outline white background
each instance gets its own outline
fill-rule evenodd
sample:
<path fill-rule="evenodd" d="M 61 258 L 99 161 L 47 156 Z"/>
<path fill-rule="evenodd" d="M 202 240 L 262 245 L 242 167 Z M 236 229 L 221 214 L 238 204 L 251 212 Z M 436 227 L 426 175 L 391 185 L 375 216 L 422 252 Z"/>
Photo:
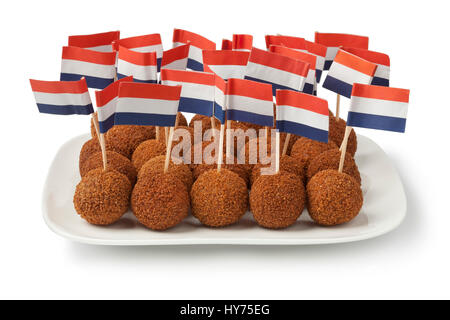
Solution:
<path fill-rule="evenodd" d="M 369 3 L 361 1 L 230 1 L 124 1 L 28 2 L 10 1 L 3 3 L 0 15 L 1 66 L 0 91 L 1 187 L 0 226 L 0 298 L 253 298 L 449 298 L 450 242 L 449 177 L 449 94 L 448 41 L 449 19 L 445 1 L 378 1 Z M 170 47 L 173 27 L 188 29 L 220 43 L 222 38 L 230 38 L 232 33 L 249 33 L 255 35 L 255 46 L 264 48 L 264 35 L 278 33 L 313 38 L 313 31 L 354 33 L 370 36 L 370 49 L 388 53 L 391 57 L 391 85 L 411 89 L 411 99 L 406 134 L 358 130 L 381 145 L 395 164 L 403 180 L 408 200 L 408 217 L 398 229 L 382 237 L 362 242 L 328 246 L 282 247 L 197 246 L 189 247 L 105 247 L 76 244 L 53 234 L 43 222 L 41 210 L 41 194 L 48 167 L 58 148 L 67 140 L 89 130 L 89 117 L 58 117 L 39 114 L 28 82 L 29 78 L 57 80 L 59 76 L 61 46 L 66 44 L 68 35 L 93 33 L 120 29 L 123 37 L 160 32 L 166 48 Z M 334 105 L 334 95 L 319 87 L 319 95 L 329 99 L 330 105 Z M 344 98 L 342 108 L 346 111 L 348 100 Z"/>

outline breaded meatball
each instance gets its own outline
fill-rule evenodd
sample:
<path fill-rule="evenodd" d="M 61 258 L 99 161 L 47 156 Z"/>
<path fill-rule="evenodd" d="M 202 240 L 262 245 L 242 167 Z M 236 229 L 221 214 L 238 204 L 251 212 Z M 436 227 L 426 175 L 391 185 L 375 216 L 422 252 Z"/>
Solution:
<path fill-rule="evenodd" d="M 240 220 L 247 210 L 248 206 L 248 194 L 247 187 L 243 179 L 233 172 L 224 168 L 219 172 L 215 169 L 206 172 L 199 176 L 192 188 L 191 193 L 192 213 L 203 225 L 214 227 L 221 227 L 233 224 Z"/>
<path fill-rule="evenodd" d="M 303 184 L 297 175 L 283 171 L 281 171 L 277 174 L 271 175 L 263 175 L 258 178 L 253 185 L 250 194 L 250 208 L 254 218 L 258 224 L 266 228 L 276 229 L 285 228 L 295 223 L 303 211 L 305 204 L 305 189 Z"/>
<path fill-rule="evenodd" d="M 337 122 L 335 117 L 329 117 L 329 140 L 333 141 L 339 147 L 341 146 L 345 133 L 346 125 L 346 121 L 340 118 Z M 354 156 L 356 152 L 357 148 L 357 139 L 356 134 L 354 129 L 352 129 L 348 139 L 347 148 L 347 152 Z"/>
<path fill-rule="evenodd" d="M 177 118 L 176 120 L 177 126 L 185 126 L 187 127 L 188 125 L 187 120 L 184 115 L 180 112 L 177 113 Z"/>
<path fill-rule="evenodd" d="M 188 192 L 186 186 L 176 177 L 170 173 L 160 173 L 155 175 L 148 175 L 138 181 L 132 193 L 131 202 L 131 207 L 134 214 L 140 223 L 153 230 L 165 230 L 179 224 L 188 215 L 190 202 Z"/>
<path fill-rule="evenodd" d="M 203 115 L 196 114 L 191 120 L 188 126 L 194 129 L 194 125 L 196 121 L 200 121 L 202 126 L 202 134 L 204 134 L 207 130 L 212 128 L 211 125 L 211 118 Z M 215 129 L 219 130 L 220 128 L 220 121 L 215 118 L 214 117 Z"/>
<path fill-rule="evenodd" d="M 344 173 L 340 173 L 336 170 L 322 170 L 313 176 L 307 185 L 307 191 L 308 201 L 307 205 L 309 214 L 314 221 L 321 225 L 330 226 L 337 225 L 348 222 L 355 218 L 361 210 L 363 203 L 363 196 L 361 188 L 354 178 Z"/>
<path fill-rule="evenodd" d="M 303 184 L 305 180 L 305 168 L 303 163 L 299 160 L 293 157 L 285 155 L 280 157 L 280 171 L 283 171 L 294 174 L 299 177 Z M 260 164 L 256 164 L 253 168 L 250 178 L 251 185 L 253 185 L 256 180 L 261 176 L 261 168 L 268 168 L 272 165 L 268 164 L 264 165 Z M 273 167 L 275 167 L 275 163 L 272 163 Z"/>
<path fill-rule="evenodd" d="M 115 151 L 125 156 L 130 159 L 135 149 L 143 142 L 150 139 L 155 139 L 155 128 L 150 126 L 121 125 L 116 125 L 109 130 L 106 135 L 106 139 L 107 149 L 110 150 Z"/>
<path fill-rule="evenodd" d="M 120 219 L 124 213 L 126 213 L 129 207 L 130 195 L 132 187 L 130 182 L 126 176 L 112 169 L 108 169 L 104 172 L 102 168 L 98 168 L 88 172 L 81 180 L 77 186 L 73 200 L 75 209 L 78 214 L 89 223 L 97 225 L 108 225 L 113 223 Z"/>
<path fill-rule="evenodd" d="M 248 187 L 249 182 L 249 178 L 247 170 L 241 165 L 235 163 L 233 164 L 224 164 L 223 163 L 222 168 L 227 169 L 239 175 L 245 182 Z M 194 181 L 197 180 L 200 175 L 210 170 L 217 169 L 217 164 L 215 163 L 213 164 L 205 164 L 195 165 L 192 170 Z"/>
<path fill-rule="evenodd" d="M 164 143 L 160 141 L 154 139 L 150 139 L 143 142 L 136 148 L 132 155 L 132 162 L 134 166 L 138 172 L 145 163 L 149 160 L 157 156 L 165 155 L 166 151 L 166 147 Z"/>
<path fill-rule="evenodd" d="M 92 138 L 84 143 L 81 149 L 79 156 L 79 169 L 83 168 L 85 165 L 84 163 L 94 154 L 98 152 L 101 152 L 101 148 L 99 143 L 97 139 Z"/>
<path fill-rule="evenodd" d="M 313 158 L 325 151 L 338 148 L 336 144 L 332 141 L 325 143 L 314 140 L 304 137 L 300 137 L 295 143 L 292 148 L 290 156 L 297 158 L 305 164 L 305 169 L 309 165 L 309 161 Z"/>

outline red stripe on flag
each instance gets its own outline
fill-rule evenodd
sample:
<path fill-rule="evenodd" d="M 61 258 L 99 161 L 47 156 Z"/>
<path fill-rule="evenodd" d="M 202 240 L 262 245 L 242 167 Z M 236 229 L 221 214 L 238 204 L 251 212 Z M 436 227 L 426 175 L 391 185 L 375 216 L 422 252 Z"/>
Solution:
<path fill-rule="evenodd" d="M 267 50 L 271 45 L 276 45 L 283 46 L 291 48 L 296 49 L 306 50 L 306 43 L 304 38 L 288 36 L 274 35 L 266 35 L 265 37 Z"/>
<path fill-rule="evenodd" d="M 181 59 L 188 58 L 190 45 L 188 44 L 186 45 L 178 46 L 178 47 L 164 51 L 163 54 L 161 66 L 163 67 L 173 62 Z"/>
<path fill-rule="evenodd" d="M 252 49 L 253 43 L 253 37 L 252 35 L 244 34 L 234 34 L 233 36 L 232 45 L 232 49 L 237 50 L 245 49 L 250 51 Z"/>
<path fill-rule="evenodd" d="M 333 63 L 338 63 L 365 74 L 371 76 L 373 76 L 376 70 L 377 65 L 373 63 L 363 59 L 357 56 L 342 50 L 339 50 L 335 58 Z"/>
<path fill-rule="evenodd" d="M 128 62 L 136 65 L 145 66 L 156 66 L 157 64 L 157 60 L 156 53 L 155 51 L 151 52 L 141 52 L 133 51 L 122 46 L 119 47 L 119 52 L 118 56 L 119 60 L 127 61 Z"/>
<path fill-rule="evenodd" d="M 213 42 L 204 37 L 194 33 L 184 30 L 178 29 L 174 29 L 173 36 L 173 42 L 187 43 L 189 42 L 194 46 L 204 50 L 215 50 L 217 45 Z"/>
<path fill-rule="evenodd" d="M 119 89 L 120 85 L 120 83 L 125 82 L 130 82 L 134 81 L 132 76 L 128 76 L 118 80 L 114 82 L 108 86 L 104 89 L 95 91 L 96 101 L 97 107 L 100 108 L 102 107 L 112 100 L 116 97 L 118 96 Z"/>
<path fill-rule="evenodd" d="M 85 78 L 77 81 L 46 81 L 30 79 L 31 88 L 33 92 L 54 93 L 66 93 L 79 94 L 83 93 L 88 92 L 87 84 Z"/>
<path fill-rule="evenodd" d="M 77 47 L 69 47 L 65 46 L 67 47 L 63 47 L 62 54 L 62 59 L 76 60 L 98 64 L 107 65 L 115 65 L 116 57 L 116 52 L 99 52 Z"/>
<path fill-rule="evenodd" d="M 215 87 L 220 90 L 224 92 L 225 93 L 227 86 L 227 81 L 226 81 L 219 76 L 215 75 L 214 74 L 215 82 Z"/>
<path fill-rule="evenodd" d="M 273 100 L 272 86 L 268 84 L 242 79 L 237 79 L 233 78 L 228 80 L 226 92 L 227 95 L 235 95 L 249 97 L 256 99 L 270 101 L 272 102 Z"/>
<path fill-rule="evenodd" d="M 84 35 L 77 35 L 69 36 L 68 41 L 68 46 L 74 46 L 83 48 L 98 47 L 96 46 L 108 45 L 112 44 L 112 42 L 120 39 L 120 31 L 112 31 L 110 32 L 98 33 L 94 34 Z"/>
<path fill-rule="evenodd" d="M 233 45 L 232 41 L 227 39 L 223 39 L 222 41 L 222 45 L 221 50 L 232 50 Z"/>
<path fill-rule="evenodd" d="M 329 47 L 338 47 L 342 46 L 353 47 L 357 48 L 368 49 L 369 42 L 369 38 L 365 36 L 355 35 L 350 34 L 330 33 L 323 33 L 315 32 L 315 42 L 323 45 Z"/>
<path fill-rule="evenodd" d="M 325 58 L 327 53 L 327 47 L 321 44 L 305 40 L 307 51 L 311 53 Z"/>
<path fill-rule="evenodd" d="M 390 59 L 388 55 L 383 53 L 372 51 L 371 51 L 364 49 L 347 47 L 343 47 L 342 50 L 348 52 L 366 60 L 370 62 L 375 63 L 386 66 L 390 66 Z"/>
<path fill-rule="evenodd" d="M 289 57 L 284 56 L 279 54 L 273 53 L 259 49 L 253 48 L 249 57 L 249 61 L 254 63 L 263 65 L 299 75 L 306 77 L 309 69 L 309 64 Z"/>
<path fill-rule="evenodd" d="M 313 55 L 308 53 L 303 52 L 283 46 L 271 45 L 269 48 L 269 52 L 271 52 L 283 55 L 298 60 L 308 63 L 309 65 L 310 70 L 315 70 L 316 68 L 316 62 L 317 58 Z"/>
<path fill-rule="evenodd" d="M 132 37 L 122 39 L 115 41 L 113 45 L 114 49 L 114 50 L 118 51 L 120 46 L 126 47 L 126 48 L 130 49 L 149 46 L 162 44 L 161 38 L 160 34 L 156 33 L 155 34 L 151 34 Z"/>
<path fill-rule="evenodd" d="M 214 86 L 215 82 L 215 78 L 214 74 L 210 73 L 203 72 L 189 71 L 181 70 L 161 69 L 161 80 L 164 81 L 164 80 L 180 82 L 194 83 L 198 84 Z"/>
<path fill-rule="evenodd" d="M 276 95 L 276 102 L 278 106 L 290 106 L 307 110 L 320 114 L 328 116 L 329 115 L 328 104 L 327 100 L 322 99 L 311 95 L 299 92 L 288 90 L 277 90 Z"/>
<path fill-rule="evenodd" d="M 352 96 L 384 100 L 400 102 L 409 103 L 410 90 L 406 89 L 387 87 L 381 86 L 369 85 L 354 83 L 352 91 Z"/>
<path fill-rule="evenodd" d="M 204 50 L 202 52 L 204 68 L 206 72 L 214 72 L 207 65 L 238 65 L 243 66 L 247 65 L 249 59 L 250 53 L 245 51 L 218 50 Z"/>
<path fill-rule="evenodd" d="M 122 97 L 149 99 L 168 100 L 175 101 L 180 99 L 181 86 L 170 86 L 157 84 L 141 83 L 129 82 L 125 82 L 120 84 L 119 91 L 119 98 Z"/>

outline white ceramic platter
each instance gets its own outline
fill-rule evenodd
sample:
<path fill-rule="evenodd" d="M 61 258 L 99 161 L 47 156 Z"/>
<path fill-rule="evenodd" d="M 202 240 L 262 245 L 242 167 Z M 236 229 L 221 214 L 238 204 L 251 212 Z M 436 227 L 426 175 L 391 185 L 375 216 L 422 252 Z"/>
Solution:
<path fill-rule="evenodd" d="M 106 227 L 90 225 L 79 217 L 75 212 L 72 201 L 75 188 L 80 179 L 78 168 L 78 158 L 81 147 L 90 137 L 86 134 L 72 139 L 60 148 L 49 170 L 43 193 L 43 210 L 44 218 L 51 230 L 64 237 L 77 242 L 100 245 L 184 245 L 207 244 L 252 245 L 305 245 L 339 243 L 363 240 L 382 235 L 396 228 L 404 219 L 407 209 L 406 198 L 401 180 L 390 160 L 380 147 L 367 137 L 358 135 L 358 150 L 355 158 L 362 176 L 362 186 L 364 194 L 364 205 L 359 215 L 350 223 L 333 227 L 322 227 L 313 223 L 305 210 L 295 225 L 283 230 L 270 230 L 259 227 L 248 212 L 238 224 L 224 228 L 216 229 L 203 226 L 191 216 L 184 220 L 180 225 L 163 232 L 149 230 L 138 223 L 131 212 L 126 213 L 116 224 Z"/>

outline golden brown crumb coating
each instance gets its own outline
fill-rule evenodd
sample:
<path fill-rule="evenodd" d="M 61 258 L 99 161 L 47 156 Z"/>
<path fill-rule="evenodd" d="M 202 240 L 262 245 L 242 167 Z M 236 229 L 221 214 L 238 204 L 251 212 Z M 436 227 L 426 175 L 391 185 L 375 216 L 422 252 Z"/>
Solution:
<path fill-rule="evenodd" d="M 154 139 L 150 139 L 143 142 L 136 148 L 132 155 L 132 162 L 134 166 L 138 172 L 145 163 L 149 160 L 157 156 L 165 155 L 166 151 L 166 147 L 164 143 L 160 141 Z"/>
<path fill-rule="evenodd" d="M 124 213 L 126 213 L 129 207 L 130 195 L 132 187 L 130 182 L 126 176 L 114 170 L 110 169 L 104 171 L 101 167 L 88 172 L 81 180 L 77 186 L 73 200 L 75 209 L 78 214 L 89 223 L 99 225 L 108 225 L 113 223 L 120 219 Z"/>
<path fill-rule="evenodd" d="M 244 180 L 235 173 L 227 169 L 223 169 L 219 172 L 215 169 L 206 172 L 199 176 L 192 188 L 191 193 L 192 213 L 203 225 L 214 227 L 221 227 L 236 223 L 246 213 L 248 206 L 248 191 Z"/>
<path fill-rule="evenodd" d="M 176 120 L 177 126 L 188 126 L 187 120 L 184 115 L 180 112 L 177 113 L 177 118 Z"/>
<path fill-rule="evenodd" d="M 327 143 L 325 143 L 314 140 L 304 137 L 299 137 L 293 146 L 291 152 L 290 156 L 297 158 L 305 164 L 305 169 L 309 165 L 309 161 L 313 158 L 325 151 L 338 148 L 336 144 L 331 140 Z"/>
<path fill-rule="evenodd" d="M 109 130 L 106 135 L 106 139 L 107 149 L 110 150 L 115 151 L 131 159 L 133 153 L 136 148 L 143 142 L 150 139 L 155 139 L 155 127 L 147 126 L 123 125 L 116 125 Z"/>
<path fill-rule="evenodd" d="M 202 134 L 204 134 L 207 130 L 212 128 L 211 123 L 211 118 L 203 115 L 196 114 L 191 120 L 189 123 L 189 127 L 193 128 L 194 130 L 194 125 L 196 121 L 200 121 L 202 126 Z M 220 128 L 220 121 L 215 118 L 214 119 L 215 127 L 218 131 Z"/>
<path fill-rule="evenodd" d="M 285 228 L 295 223 L 301 214 L 305 206 L 305 189 L 303 184 L 297 175 L 283 171 L 281 171 L 277 174 L 271 175 L 263 175 L 258 178 L 253 185 L 250 194 L 250 208 L 257 223 L 266 228 L 276 229 Z"/>
<path fill-rule="evenodd" d="M 355 218 L 361 210 L 363 203 L 363 197 L 361 188 L 354 178 L 344 173 L 340 173 L 336 170 L 322 170 L 312 177 L 307 186 L 307 191 L 308 201 L 307 205 L 309 214 L 314 221 L 321 225 L 330 226 L 337 225 L 348 222 Z"/>
<path fill-rule="evenodd" d="M 307 169 L 307 178 L 308 182 L 317 172 L 324 170 L 331 169 L 338 170 L 339 166 L 340 159 L 341 153 L 338 149 L 332 149 L 327 151 L 326 151 L 315 157 L 310 161 Z M 361 185 L 361 179 L 359 171 L 355 161 L 351 155 L 347 151 L 344 162 L 343 172 L 351 176 Z"/>
<path fill-rule="evenodd" d="M 165 230 L 179 224 L 188 215 L 190 202 L 188 192 L 184 183 L 170 173 L 161 173 L 159 174 L 146 176 L 138 181 L 132 193 L 131 202 L 131 207 L 134 214 L 140 223 L 149 228 L 155 230 Z"/>
<path fill-rule="evenodd" d="M 341 118 L 337 121 L 335 117 L 329 117 L 329 140 L 335 142 L 338 147 L 340 147 L 345 134 L 346 125 L 346 121 Z M 354 156 L 356 152 L 357 148 L 357 137 L 354 129 L 352 129 L 348 139 L 347 152 Z"/>
<path fill-rule="evenodd" d="M 249 182 L 249 178 L 247 170 L 241 165 L 235 163 L 233 164 L 224 164 L 223 163 L 222 168 L 227 169 L 237 174 L 243 179 L 247 186 L 248 186 Z M 194 181 L 197 180 L 200 175 L 210 170 L 217 169 L 217 164 L 215 163 L 213 164 L 202 164 L 193 166 L 192 172 L 194 180 Z"/>
<path fill-rule="evenodd" d="M 143 165 L 138 173 L 138 180 L 144 179 L 146 176 L 150 176 L 165 172 L 164 171 L 165 159 L 165 155 L 152 158 Z M 172 174 L 183 182 L 188 190 L 190 190 L 192 186 L 193 182 L 193 177 L 188 165 L 182 163 L 180 164 L 175 164 L 171 161 L 169 165 L 168 172 Z"/>
<path fill-rule="evenodd" d="M 84 168 L 84 163 L 94 154 L 98 152 L 101 152 L 101 148 L 99 143 L 97 139 L 90 139 L 84 143 L 81 149 L 79 156 L 79 166 L 80 170 L 83 166 Z"/>
<path fill-rule="evenodd" d="M 294 174 L 299 177 L 303 184 L 305 180 L 305 168 L 303 162 L 302 162 L 296 158 L 289 156 L 285 155 L 280 157 L 280 171 L 283 171 Z M 261 175 L 261 168 L 268 168 L 272 165 L 268 164 L 264 165 L 260 164 L 256 164 L 253 168 L 250 179 L 251 186 Z M 275 168 L 275 163 L 273 163 L 273 168 Z"/>
<path fill-rule="evenodd" d="M 137 174 L 136 170 L 129 159 L 113 151 L 106 151 L 107 159 L 107 169 L 113 169 L 123 174 L 128 178 L 132 185 L 135 183 Z M 103 168 L 103 161 L 102 152 L 97 152 L 90 156 L 87 161 L 84 162 L 80 168 L 80 174 L 82 178 L 91 170 L 99 168 Z"/>

